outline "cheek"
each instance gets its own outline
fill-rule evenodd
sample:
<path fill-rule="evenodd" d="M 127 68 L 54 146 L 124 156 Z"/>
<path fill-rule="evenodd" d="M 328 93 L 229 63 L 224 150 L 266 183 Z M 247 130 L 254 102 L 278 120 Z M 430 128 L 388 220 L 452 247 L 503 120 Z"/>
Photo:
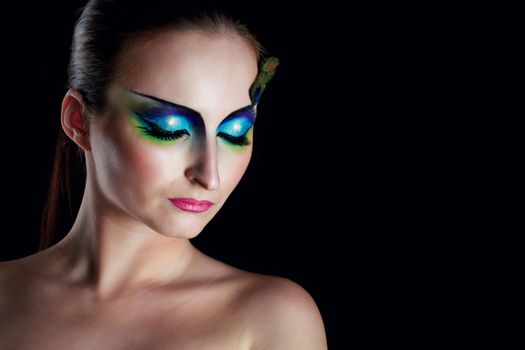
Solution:
<path fill-rule="evenodd" d="M 182 150 L 176 146 L 168 150 L 153 144 L 137 135 L 131 124 L 125 125 L 120 124 L 118 128 L 107 126 L 107 133 L 99 140 L 95 140 L 93 152 L 95 159 L 97 172 L 96 176 L 105 192 L 111 194 L 115 200 L 119 199 L 127 201 L 132 200 L 142 202 L 153 196 L 164 193 L 166 185 L 170 183 L 179 174 L 183 174 L 184 155 Z M 180 162 L 174 162 L 173 159 L 180 159 Z"/>
<path fill-rule="evenodd" d="M 166 164 L 161 154 L 157 151 L 149 149 L 136 142 L 125 146 L 121 155 L 121 163 L 120 167 L 124 170 L 127 175 L 128 181 L 133 185 L 141 186 L 148 184 L 153 187 L 163 176 L 163 169 L 162 164 Z"/>
<path fill-rule="evenodd" d="M 250 145 L 249 149 L 239 152 L 234 153 L 230 150 L 225 148 L 224 151 L 224 156 L 223 156 L 219 166 L 219 174 L 221 182 L 221 187 L 227 192 L 231 192 L 238 184 L 245 173 L 250 161 L 252 152 L 252 148 Z"/>

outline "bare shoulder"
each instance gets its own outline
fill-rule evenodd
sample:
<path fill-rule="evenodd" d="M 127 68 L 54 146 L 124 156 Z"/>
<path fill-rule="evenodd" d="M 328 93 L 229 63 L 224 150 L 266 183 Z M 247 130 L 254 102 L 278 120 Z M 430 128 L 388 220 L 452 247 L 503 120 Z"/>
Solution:
<path fill-rule="evenodd" d="M 20 277 L 20 274 L 26 274 L 29 272 L 41 269 L 43 268 L 42 263 L 43 252 L 39 252 L 27 256 L 11 260 L 4 261 L 0 261 L 0 281 L 4 281 L 12 277 Z"/>
<path fill-rule="evenodd" d="M 4 261 L 0 261 L 0 308 L 2 311 L 4 307 L 9 304 L 11 299 L 15 293 L 22 278 L 27 275 L 26 273 L 29 259 L 25 258 L 20 258 L 20 259 Z"/>
<path fill-rule="evenodd" d="M 11 278 L 12 278 L 26 270 L 28 266 L 31 262 L 31 257 L 25 257 L 23 258 L 19 258 L 14 260 L 0 261 L 0 286 L 6 286 Z"/>
<path fill-rule="evenodd" d="M 42 251 L 34 254 L 12 260 L 0 261 L 0 301 L 10 295 L 15 295 L 25 288 L 28 287 L 34 286 L 35 279 L 46 270 L 49 264 L 45 254 Z"/>
<path fill-rule="evenodd" d="M 5 286 L 8 279 L 8 277 L 10 273 L 12 264 L 11 261 L 0 261 L 0 299 L 2 295 L 3 286 Z"/>
<path fill-rule="evenodd" d="M 314 299 L 301 285 L 287 278 L 276 276 L 252 274 L 253 281 L 251 290 L 245 300 L 246 310 L 249 314 L 248 328 L 252 339 L 252 350 L 270 349 L 275 350 L 283 349 L 322 350 L 327 349 L 327 341 L 322 317 Z"/>
<path fill-rule="evenodd" d="M 327 341 L 322 317 L 314 299 L 307 290 L 293 280 L 284 277 L 255 273 L 239 269 L 217 260 L 206 256 L 207 261 L 206 270 L 216 275 L 230 276 L 225 280 L 234 281 L 234 305 L 231 309 L 241 310 L 251 345 L 250 350 L 262 350 L 266 349 L 277 350 L 283 349 L 320 350 L 327 350 Z"/>

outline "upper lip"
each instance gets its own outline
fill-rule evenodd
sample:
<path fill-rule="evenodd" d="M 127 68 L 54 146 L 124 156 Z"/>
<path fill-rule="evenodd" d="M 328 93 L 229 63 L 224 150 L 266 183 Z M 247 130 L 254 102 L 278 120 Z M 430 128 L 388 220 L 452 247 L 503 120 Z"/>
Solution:
<path fill-rule="evenodd" d="M 213 202 L 206 200 L 199 200 L 194 198 L 184 197 L 179 197 L 177 198 L 168 198 L 172 201 L 178 201 L 187 202 L 196 205 L 210 205 L 214 204 Z"/>

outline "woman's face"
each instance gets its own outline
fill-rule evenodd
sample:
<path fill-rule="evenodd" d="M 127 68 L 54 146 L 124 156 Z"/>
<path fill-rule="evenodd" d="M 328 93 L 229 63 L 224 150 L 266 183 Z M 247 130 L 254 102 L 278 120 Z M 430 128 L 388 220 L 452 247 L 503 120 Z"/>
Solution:
<path fill-rule="evenodd" d="M 195 237 L 220 209 L 241 179 L 251 159 L 255 111 L 251 107 L 249 89 L 257 74 L 257 62 L 254 50 L 240 38 L 233 36 L 213 36 L 197 32 L 187 32 L 161 36 L 144 44 L 123 59 L 127 73 L 118 78 L 110 91 L 110 114 L 105 118 L 90 118 L 89 128 L 91 151 L 88 157 L 97 186 L 106 202 L 119 207 L 141 225 L 145 225 L 166 236 L 189 238 Z M 175 206 L 169 198 L 191 198 L 210 201 L 214 203 L 209 209 L 202 212 L 187 211 Z"/>

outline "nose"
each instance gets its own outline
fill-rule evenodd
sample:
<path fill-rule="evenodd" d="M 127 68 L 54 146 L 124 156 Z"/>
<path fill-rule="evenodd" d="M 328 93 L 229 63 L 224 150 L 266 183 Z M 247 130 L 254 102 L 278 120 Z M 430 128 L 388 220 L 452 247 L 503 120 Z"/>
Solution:
<path fill-rule="evenodd" d="M 199 144 L 198 149 L 195 153 L 196 154 L 195 161 L 186 169 L 185 174 L 186 176 L 191 182 L 196 183 L 208 190 L 215 190 L 218 186 L 220 181 L 218 171 L 218 164 L 215 146 L 209 143 Z"/>

